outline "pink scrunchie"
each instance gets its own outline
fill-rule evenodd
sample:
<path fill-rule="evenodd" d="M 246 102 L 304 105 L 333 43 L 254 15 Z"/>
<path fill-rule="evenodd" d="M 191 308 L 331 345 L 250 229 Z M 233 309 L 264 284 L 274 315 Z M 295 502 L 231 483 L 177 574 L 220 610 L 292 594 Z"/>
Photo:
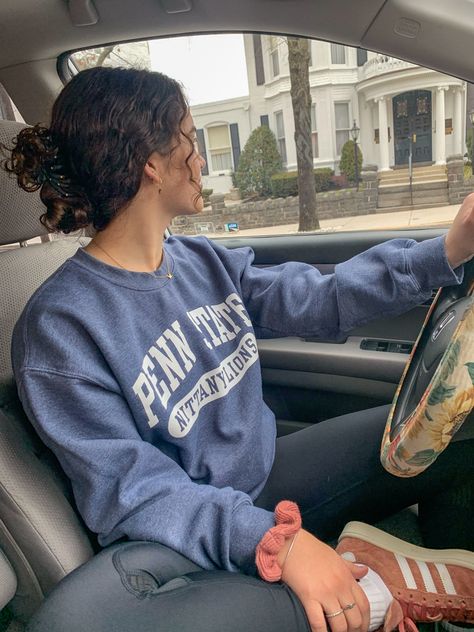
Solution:
<path fill-rule="evenodd" d="M 297 504 L 291 501 L 284 500 L 278 503 L 275 509 L 275 519 L 276 525 L 268 530 L 264 535 L 256 548 L 256 565 L 260 576 L 265 580 L 271 582 L 280 581 L 282 574 L 282 568 L 278 565 L 277 556 L 288 538 L 295 535 L 301 528 L 301 516 Z"/>

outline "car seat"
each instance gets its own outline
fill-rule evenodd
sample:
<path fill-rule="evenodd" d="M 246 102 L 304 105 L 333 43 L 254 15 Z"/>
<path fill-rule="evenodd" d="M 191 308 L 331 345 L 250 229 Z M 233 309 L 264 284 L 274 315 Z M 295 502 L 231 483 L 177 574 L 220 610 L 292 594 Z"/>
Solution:
<path fill-rule="evenodd" d="M 46 230 L 38 220 L 44 209 L 38 193 L 27 193 L 18 187 L 16 179 L 0 168 L 0 440 L 0 583 L 8 575 L 8 588 L 3 596 L 5 602 L 14 594 L 9 606 L 16 620 L 26 622 L 39 606 L 45 595 L 65 576 L 93 556 L 96 545 L 93 536 L 88 533 L 75 509 L 70 487 L 53 454 L 43 445 L 30 425 L 19 402 L 11 368 L 10 347 L 13 327 L 30 296 L 49 276 L 88 239 L 79 237 L 67 237 L 26 245 L 27 240 L 46 234 Z M 12 139 L 26 125 L 10 121 L 0 121 L 0 142 L 11 147 Z M 0 589 L 0 610 L 3 605 Z"/>

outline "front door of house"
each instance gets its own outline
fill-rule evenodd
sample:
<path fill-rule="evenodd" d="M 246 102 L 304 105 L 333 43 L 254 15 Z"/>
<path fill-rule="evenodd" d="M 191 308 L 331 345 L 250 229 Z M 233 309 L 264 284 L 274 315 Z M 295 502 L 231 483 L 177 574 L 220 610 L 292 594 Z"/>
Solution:
<path fill-rule="evenodd" d="M 430 91 L 424 90 L 416 90 L 397 95 L 393 100 L 394 139 L 395 145 L 395 165 L 408 165 L 410 150 L 410 141 L 412 145 L 412 163 L 427 162 L 432 162 L 432 96 Z"/>

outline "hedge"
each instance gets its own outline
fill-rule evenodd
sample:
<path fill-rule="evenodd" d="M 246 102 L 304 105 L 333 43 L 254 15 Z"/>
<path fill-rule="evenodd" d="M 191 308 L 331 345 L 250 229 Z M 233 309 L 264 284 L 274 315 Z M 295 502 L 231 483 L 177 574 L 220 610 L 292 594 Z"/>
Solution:
<path fill-rule="evenodd" d="M 285 197 L 298 195 L 298 184 L 297 180 L 298 176 L 297 172 L 283 172 L 272 175 L 271 180 L 272 195 L 275 197 Z M 333 170 L 329 168 L 319 168 L 314 170 L 315 186 L 317 192 L 327 191 L 330 187 L 331 179 L 334 174 Z"/>

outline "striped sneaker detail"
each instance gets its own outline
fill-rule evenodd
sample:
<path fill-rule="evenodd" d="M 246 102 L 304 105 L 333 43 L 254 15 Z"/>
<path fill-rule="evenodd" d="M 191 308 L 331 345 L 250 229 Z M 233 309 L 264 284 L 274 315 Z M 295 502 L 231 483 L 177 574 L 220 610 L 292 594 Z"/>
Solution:
<path fill-rule="evenodd" d="M 421 588 L 420 582 L 416 580 L 420 578 L 425 592 L 436 593 L 440 592 L 435 581 L 437 578 L 434 570 L 426 562 L 412 558 L 409 560 L 405 557 L 399 554 L 394 554 L 398 564 L 407 588 L 415 590 Z M 446 565 L 441 563 L 433 563 L 435 567 L 444 590 L 446 594 L 457 595 L 455 587 L 448 569 Z M 413 571 L 410 566 L 413 565 Z"/>
<path fill-rule="evenodd" d="M 454 595 L 457 594 L 450 574 L 448 569 L 445 564 L 439 563 L 435 563 L 435 566 L 438 572 L 445 591 L 448 594 Z"/>
<path fill-rule="evenodd" d="M 429 568 L 426 562 L 415 559 L 415 561 L 420 571 L 425 588 L 425 591 L 435 593 L 437 592 L 435 584 Z"/>
<path fill-rule="evenodd" d="M 394 555 L 397 561 L 404 580 L 407 588 L 412 589 L 417 589 L 417 585 L 415 579 L 411 570 L 407 559 L 403 556 L 399 554 L 395 553 Z"/>

